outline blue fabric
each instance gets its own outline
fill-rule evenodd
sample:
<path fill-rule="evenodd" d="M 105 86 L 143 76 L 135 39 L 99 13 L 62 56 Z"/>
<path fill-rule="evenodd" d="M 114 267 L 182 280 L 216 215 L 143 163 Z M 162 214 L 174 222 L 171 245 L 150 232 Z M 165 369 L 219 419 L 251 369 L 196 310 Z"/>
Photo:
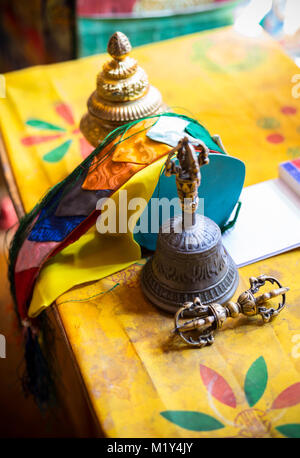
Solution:
<path fill-rule="evenodd" d="M 198 190 L 198 197 L 203 199 L 204 209 L 200 200 L 197 212 L 200 213 L 204 210 L 204 215 L 211 219 L 222 228 L 223 228 L 235 207 L 238 200 L 244 183 L 245 175 L 245 166 L 243 162 L 238 159 L 227 155 L 212 152 L 209 156 L 210 161 L 209 165 L 201 166 L 201 184 Z M 158 234 L 151 231 L 152 212 L 151 199 L 137 223 L 138 228 L 141 224 L 141 219 L 145 217 L 148 225 L 148 229 L 147 233 L 140 232 L 134 233 L 134 237 L 135 241 L 148 250 L 155 250 Z M 152 196 L 160 199 L 164 197 L 170 200 L 178 196 L 177 191 L 175 174 L 168 178 L 162 174 Z M 158 227 L 165 222 L 162 212 L 159 215 Z M 178 206 L 174 213 L 179 215 L 182 209 Z"/>
<path fill-rule="evenodd" d="M 59 217 L 55 216 L 55 212 L 60 202 L 60 199 L 63 191 L 60 191 L 41 212 L 27 240 L 38 242 L 51 242 L 49 241 L 62 242 L 87 216 L 73 216 Z"/>

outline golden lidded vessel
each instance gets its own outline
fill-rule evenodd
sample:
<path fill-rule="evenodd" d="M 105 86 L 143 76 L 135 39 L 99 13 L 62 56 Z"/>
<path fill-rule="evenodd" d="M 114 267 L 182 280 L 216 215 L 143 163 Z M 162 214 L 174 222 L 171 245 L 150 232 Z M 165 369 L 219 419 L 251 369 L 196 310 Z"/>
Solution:
<path fill-rule="evenodd" d="M 121 32 L 115 32 L 109 40 L 107 50 L 112 59 L 104 64 L 102 70 L 97 76 L 96 90 L 90 96 L 87 103 L 88 112 L 82 117 L 80 124 L 80 130 L 88 141 L 95 147 L 113 130 L 119 126 L 144 117 L 160 113 L 163 111 L 163 106 L 162 97 L 158 89 L 149 84 L 148 78 L 146 73 L 138 64 L 136 60 L 129 55 L 132 49 L 129 39 Z"/>

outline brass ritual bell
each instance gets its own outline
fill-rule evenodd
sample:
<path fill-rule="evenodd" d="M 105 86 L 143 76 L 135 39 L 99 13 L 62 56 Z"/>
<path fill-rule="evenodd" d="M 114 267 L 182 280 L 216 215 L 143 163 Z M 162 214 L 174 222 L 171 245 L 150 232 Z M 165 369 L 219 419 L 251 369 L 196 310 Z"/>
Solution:
<path fill-rule="evenodd" d="M 159 232 L 156 250 L 153 256 L 145 265 L 142 272 L 141 283 L 144 294 L 152 303 L 168 312 L 175 313 L 179 310 L 184 302 L 191 302 L 198 297 L 203 305 L 215 303 L 224 304 L 233 296 L 238 284 L 238 274 L 236 266 L 222 244 L 220 227 L 210 219 L 195 212 L 198 206 L 198 189 L 201 180 L 200 167 L 209 163 L 208 154 L 208 149 L 202 141 L 196 148 L 199 154 L 185 136 L 169 154 L 165 166 L 165 172 L 166 176 L 175 175 L 178 195 L 181 203 L 182 215 L 170 219 L 162 225 Z M 178 160 L 178 166 L 173 158 L 175 155 Z"/>
<path fill-rule="evenodd" d="M 95 147 L 113 130 L 118 127 L 129 122 L 148 116 L 157 114 L 164 111 L 164 107 L 161 95 L 157 88 L 149 84 L 147 74 L 129 54 L 132 48 L 128 38 L 121 32 L 115 32 L 109 40 L 107 50 L 112 59 L 104 64 L 102 70 L 97 76 L 97 85 L 96 89 L 90 96 L 87 103 L 88 111 L 82 118 L 80 124 L 80 130 L 88 141 Z"/>

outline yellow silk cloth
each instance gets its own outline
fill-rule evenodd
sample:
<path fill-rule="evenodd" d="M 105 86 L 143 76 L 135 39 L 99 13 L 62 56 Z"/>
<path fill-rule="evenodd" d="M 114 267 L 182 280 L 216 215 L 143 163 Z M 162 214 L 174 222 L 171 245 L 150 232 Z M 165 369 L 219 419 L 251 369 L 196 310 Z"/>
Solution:
<path fill-rule="evenodd" d="M 295 251 L 240 269 L 240 284 L 234 299 L 243 291 L 249 288 L 249 276 L 265 273 L 274 274 L 292 288 L 287 297 L 287 307 L 273 322 L 263 325 L 261 317 L 228 319 L 222 330 L 215 334 L 215 343 L 210 347 L 200 348 L 189 348 L 181 341 L 172 337 L 173 318 L 155 308 L 144 298 L 139 284 L 141 265 L 133 265 L 125 270 L 93 284 L 68 292 L 57 300 L 59 311 L 78 364 L 94 410 L 103 431 L 110 437 L 156 437 L 160 438 L 227 437 L 282 437 L 290 433 L 299 434 L 300 414 L 300 340 L 299 275 L 287 267 L 299 264 L 299 252 Z M 183 423 L 179 425 L 162 416 L 165 411 L 176 413 Z M 299 427 L 286 427 L 280 431 L 281 426 L 293 424 Z"/>
<path fill-rule="evenodd" d="M 212 347 L 188 350 L 172 346 L 169 341 L 172 318 L 158 311 L 142 298 L 138 284 L 138 267 L 131 267 L 92 285 L 73 289 L 59 298 L 59 312 L 97 418 L 106 435 L 113 437 L 220 437 L 299 436 L 300 330 L 300 294 L 299 251 L 293 251 L 240 269 L 239 292 L 249 287 L 247 277 L 264 273 L 275 276 L 292 290 L 287 295 L 287 307 L 273 323 L 262 326 L 257 319 L 240 319 L 238 328 L 230 320 Z M 246 186 L 277 177 L 277 163 L 300 156 L 300 113 L 299 99 L 294 99 L 292 77 L 300 71 L 270 37 L 246 38 L 236 34 L 231 27 L 184 37 L 138 48 L 132 53 L 147 72 L 151 82 L 161 90 L 165 102 L 174 110 L 194 117 L 213 134 L 219 134 L 228 152 L 246 163 Z M 95 87 L 95 77 L 106 57 L 94 56 L 77 61 L 20 71 L 6 75 L 7 99 L 0 99 L 0 122 L 7 150 L 26 210 L 30 209 L 49 187 L 67 175 L 80 161 L 78 132 L 68 134 L 73 141 L 67 154 L 57 163 L 45 162 L 42 158 L 51 148 L 60 144 L 60 138 L 32 146 L 23 145 L 22 138 L 35 134 L 37 129 L 24 123 L 30 118 L 38 118 L 69 129 L 55 109 L 58 102 L 70 105 L 77 127 L 88 97 Z M 193 416 L 177 415 L 186 427 L 179 426 L 162 416 L 161 411 L 195 411 Z M 266 221 L 271 230 L 277 219 L 268 214 L 266 201 Z M 107 294 L 98 295 L 114 287 L 117 282 L 121 284 Z M 216 387 L 208 382 L 218 380 Z"/>

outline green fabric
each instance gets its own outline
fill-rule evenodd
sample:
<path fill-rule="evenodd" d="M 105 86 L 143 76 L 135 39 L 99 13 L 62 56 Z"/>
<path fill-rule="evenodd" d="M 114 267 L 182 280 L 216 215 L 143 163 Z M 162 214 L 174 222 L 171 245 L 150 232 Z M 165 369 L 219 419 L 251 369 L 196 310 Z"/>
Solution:
<path fill-rule="evenodd" d="M 224 152 L 214 141 L 207 130 L 201 125 L 197 123 L 193 122 L 191 122 L 186 126 L 185 130 L 188 134 L 195 138 L 198 138 L 202 140 L 210 150 L 212 150 L 225 154 Z"/>

